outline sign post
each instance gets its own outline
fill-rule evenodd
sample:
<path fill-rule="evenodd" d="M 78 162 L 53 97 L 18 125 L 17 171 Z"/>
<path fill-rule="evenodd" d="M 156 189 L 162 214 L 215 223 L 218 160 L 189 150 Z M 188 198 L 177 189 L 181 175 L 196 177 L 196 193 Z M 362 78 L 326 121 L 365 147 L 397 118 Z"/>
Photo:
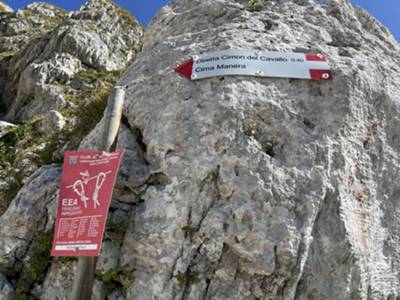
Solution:
<path fill-rule="evenodd" d="M 116 138 L 120 124 L 120 123 L 125 95 L 125 91 L 120 87 L 116 87 L 113 91 L 106 112 L 106 114 L 101 145 L 99 150 L 104 151 L 109 151 Z M 96 267 L 97 257 L 79 257 L 73 285 L 72 295 L 71 300 L 78 300 L 82 299 L 87 300 L 91 299 Z"/>
<path fill-rule="evenodd" d="M 71 300 L 90 300 L 94 281 L 97 258 L 100 251 L 109 205 L 123 151 L 117 151 L 113 153 L 109 153 L 118 133 L 124 100 L 125 92 L 121 87 L 116 87 L 111 94 L 105 116 L 104 129 L 99 151 L 75 152 L 67 152 L 65 157 L 63 174 L 58 207 L 55 235 L 53 244 L 52 255 L 57 256 L 79 256 L 74 279 Z"/>

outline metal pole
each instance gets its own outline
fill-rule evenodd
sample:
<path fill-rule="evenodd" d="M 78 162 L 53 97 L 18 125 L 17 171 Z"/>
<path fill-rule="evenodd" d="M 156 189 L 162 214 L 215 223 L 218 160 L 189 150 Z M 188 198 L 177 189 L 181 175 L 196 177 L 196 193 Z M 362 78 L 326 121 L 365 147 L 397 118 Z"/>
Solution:
<path fill-rule="evenodd" d="M 113 90 L 110 96 L 104 119 L 105 119 L 102 139 L 98 150 L 101 151 L 109 152 L 117 136 L 121 119 L 124 100 L 125 96 L 125 92 L 123 88 L 117 85 Z M 97 257 L 79 257 L 75 274 L 72 291 L 71 300 L 89 300 L 91 299 L 96 267 Z"/>
<path fill-rule="evenodd" d="M 105 117 L 104 127 L 102 140 L 99 149 L 101 151 L 109 151 L 115 140 L 117 136 L 121 120 L 125 94 L 123 87 L 117 86 L 112 92 L 108 105 L 106 112 Z"/>

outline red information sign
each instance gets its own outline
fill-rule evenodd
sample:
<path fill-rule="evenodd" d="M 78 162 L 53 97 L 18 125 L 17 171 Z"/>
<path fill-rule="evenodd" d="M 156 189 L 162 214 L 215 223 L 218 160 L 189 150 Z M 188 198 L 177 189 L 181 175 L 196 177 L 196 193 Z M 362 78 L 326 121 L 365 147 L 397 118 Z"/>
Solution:
<path fill-rule="evenodd" d="M 108 212 L 113 189 L 116 179 L 122 155 L 124 151 L 119 150 L 112 153 L 107 153 L 99 151 L 94 151 L 78 152 L 74 151 L 66 152 L 64 159 L 64 163 L 59 195 L 54 237 L 52 251 L 52 256 L 99 256 Z"/>

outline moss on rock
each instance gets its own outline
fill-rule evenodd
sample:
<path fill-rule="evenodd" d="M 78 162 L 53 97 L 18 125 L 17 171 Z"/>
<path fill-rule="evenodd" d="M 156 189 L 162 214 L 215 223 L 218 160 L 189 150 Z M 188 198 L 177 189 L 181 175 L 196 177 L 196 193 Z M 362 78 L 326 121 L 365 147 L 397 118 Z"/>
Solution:
<path fill-rule="evenodd" d="M 250 0 L 246 6 L 246 10 L 250 11 L 251 12 L 257 11 L 261 11 L 261 10 L 264 5 L 266 1 L 267 0 Z"/>
<path fill-rule="evenodd" d="M 120 267 L 110 269 L 108 272 L 102 273 L 97 271 L 96 274 L 96 279 L 102 281 L 105 285 L 105 286 L 107 293 L 109 293 L 114 290 L 117 289 L 123 289 L 131 284 L 134 280 L 133 272 L 131 271 L 127 271 Z"/>
<path fill-rule="evenodd" d="M 50 266 L 52 258 L 50 254 L 52 239 L 52 234 L 41 233 L 37 236 L 33 242 L 31 250 L 31 254 L 20 275 L 17 286 L 16 291 L 15 299 L 36 299 L 36 297 L 30 293 L 35 284 L 40 284 L 44 281 L 47 271 Z"/>
<path fill-rule="evenodd" d="M 80 95 L 69 97 L 66 98 L 78 106 L 78 107 L 69 111 L 70 114 L 76 118 L 76 124 L 72 130 L 72 135 L 76 137 L 82 138 L 88 134 L 96 125 L 101 119 L 107 106 L 108 98 L 117 80 L 122 74 L 123 70 L 110 72 L 103 70 L 89 69 L 87 69 L 82 71 L 77 74 L 76 79 L 88 88 L 82 88 Z"/>

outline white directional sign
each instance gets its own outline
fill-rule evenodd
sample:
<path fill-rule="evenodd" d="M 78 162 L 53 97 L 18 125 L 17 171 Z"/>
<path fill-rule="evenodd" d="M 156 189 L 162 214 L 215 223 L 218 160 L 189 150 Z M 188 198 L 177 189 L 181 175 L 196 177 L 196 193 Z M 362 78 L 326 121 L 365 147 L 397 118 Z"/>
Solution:
<path fill-rule="evenodd" d="M 203 54 L 198 56 L 194 56 L 176 68 L 175 71 L 192 80 L 202 79 L 212 77 L 230 75 L 238 75 L 268 77 L 295 78 L 318 80 L 333 80 L 331 68 L 327 61 L 325 56 L 320 54 L 306 53 L 263 52 L 254 50 L 242 49 L 230 49 L 221 51 Z"/>

